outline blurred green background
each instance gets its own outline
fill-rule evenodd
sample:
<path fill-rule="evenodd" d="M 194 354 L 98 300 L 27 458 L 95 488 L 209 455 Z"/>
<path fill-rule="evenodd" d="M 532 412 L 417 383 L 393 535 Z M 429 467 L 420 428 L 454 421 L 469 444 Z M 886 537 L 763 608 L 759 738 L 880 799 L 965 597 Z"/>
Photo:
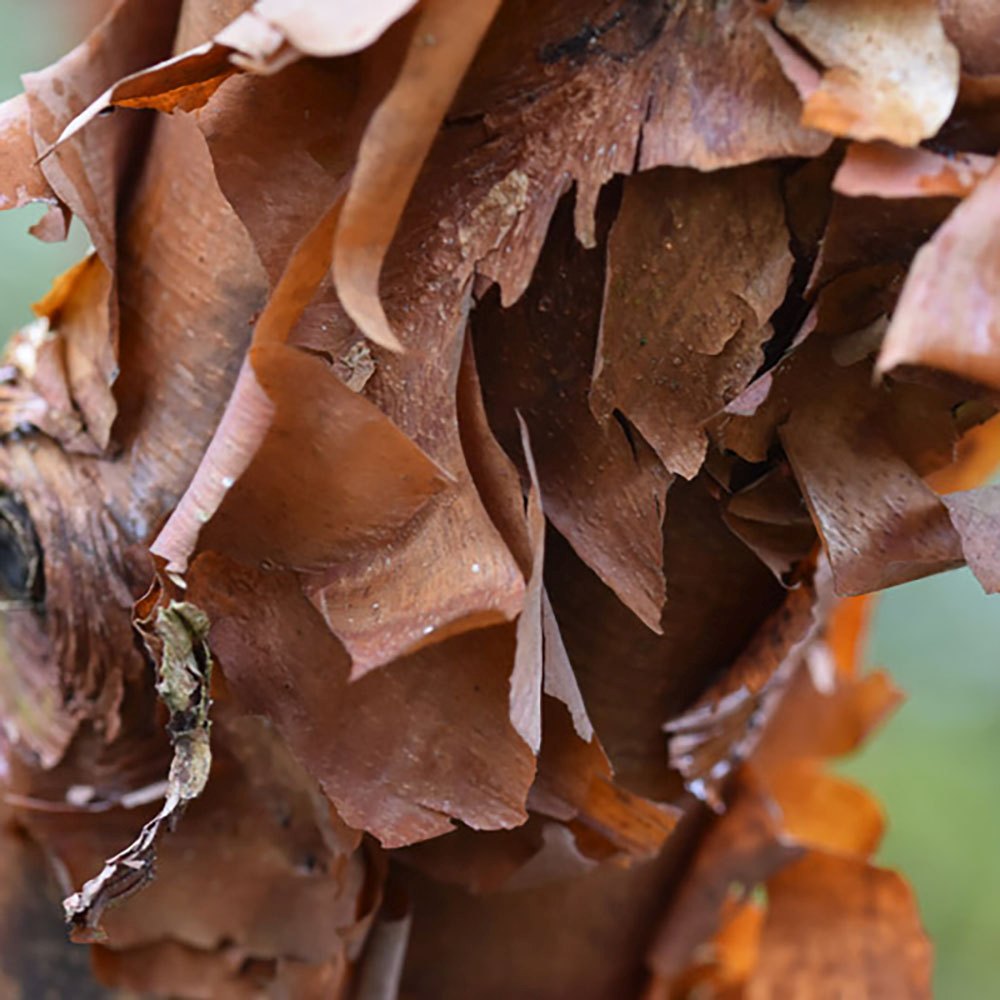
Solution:
<path fill-rule="evenodd" d="M 994 770 L 1000 757 L 1000 608 L 996 597 L 987 597 L 969 570 L 963 569 L 889 590 L 879 600 L 867 653 L 867 663 L 890 668 L 897 683 L 907 692 L 907 702 L 864 749 L 840 768 L 876 792 L 889 818 L 889 829 L 877 860 L 901 871 L 916 890 L 924 922 L 936 947 L 935 995 L 945 1000 L 982 1000 L 1000 995 L 1000 783 Z"/>
<path fill-rule="evenodd" d="M 81 257 L 89 245 L 89 238 L 80 223 L 74 219 L 67 242 L 60 244 L 44 244 L 27 234 L 27 229 L 44 214 L 45 206 L 31 205 L 19 210 L 0 212 L 0 336 L 4 340 L 15 329 L 32 318 L 31 304 L 42 296 L 55 276 Z M 42 68 L 59 57 L 78 40 L 86 29 L 84 21 L 92 6 L 86 1 L 78 4 L 76 0 L 0 0 L 0 100 L 21 92 L 20 73 Z"/>
<path fill-rule="evenodd" d="M 1000 790 L 994 771 L 1000 752 L 1000 606 L 984 594 L 966 569 L 891 590 L 880 599 L 868 652 L 868 663 L 890 667 L 909 698 L 901 710 L 861 753 L 842 765 L 842 770 L 868 785 L 880 798 L 889 816 L 889 831 L 880 853 L 881 863 L 901 869 L 916 890 L 925 924 L 936 944 L 936 995 L 947 1000 L 979 1000 L 1000 995 Z M 76 222 L 67 244 L 44 245 L 25 233 L 43 212 L 41 205 L 0 214 L 0 333 L 4 337 L 31 318 L 30 304 L 44 293 L 53 277 L 81 256 L 89 241 Z M 0 98 L 20 91 L 19 73 L 47 65 L 80 37 L 89 9 L 73 0 L 0 0 Z"/>

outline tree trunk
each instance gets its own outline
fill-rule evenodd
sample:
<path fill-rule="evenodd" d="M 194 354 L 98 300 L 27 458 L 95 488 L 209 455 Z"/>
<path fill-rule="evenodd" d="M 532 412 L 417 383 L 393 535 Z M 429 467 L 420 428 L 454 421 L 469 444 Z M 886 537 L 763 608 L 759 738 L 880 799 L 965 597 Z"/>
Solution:
<path fill-rule="evenodd" d="M 0 581 L 5 605 L 0 684 L 5 766 L 0 982 L 8 996 L 418 997 L 928 996 L 931 952 L 905 881 L 870 862 L 884 824 L 876 801 L 824 765 L 858 745 L 900 699 L 887 675 L 856 668 L 871 592 L 967 562 L 988 591 L 1000 589 L 997 487 L 978 487 L 1000 453 L 995 390 L 1000 387 L 1000 175 L 994 170 L 1000 45 L 975 0 L 880 2 L 394 0 L 363 6 L 307 0 L 118 0 L 86 41 L 3 106 L 7 154 L 0 177 L 6 205 L 48 201 L 38 235 L 57 240 L 74 214 L 89 230 L 94 252 L 59 279 L 7 351 L 0 422 Z M 95 983 L 82 984 L 83 945 L 89 943 Z"/>

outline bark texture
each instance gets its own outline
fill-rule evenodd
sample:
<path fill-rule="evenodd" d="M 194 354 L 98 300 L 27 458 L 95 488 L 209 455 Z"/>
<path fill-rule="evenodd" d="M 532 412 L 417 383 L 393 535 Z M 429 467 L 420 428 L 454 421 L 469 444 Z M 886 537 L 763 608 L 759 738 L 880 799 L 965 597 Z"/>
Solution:
<path fill-rule="evenodd" d="M 11 997 L 116 995 L 326 998 L 928 996 L 931 952 L 905 880 L 870 863 L 884 826 L 878 803 L 824 764 L 856 747 L 901 699 L 887 675 L 857 666 L 871 592 L 967 562 L 988 591 L 1000 589 L 997 488 L 979 486 L 1000 455 L 1000 167 L 1000 45 L 978 0 L 747 2 L 740 0 L 370 0 L 115 0 L 87 40 L 0 107 L 2 204 L 49 203 L 36 236 L 59 239 L 74 216 L 92 236 L 94 251 L 61 277 L 8 347 L 0 388 L 0 694 L 4 789 L 0 864 L 0 990 Z M 94 985 L 79 986 L 83 944 L 90 945 Z"/>

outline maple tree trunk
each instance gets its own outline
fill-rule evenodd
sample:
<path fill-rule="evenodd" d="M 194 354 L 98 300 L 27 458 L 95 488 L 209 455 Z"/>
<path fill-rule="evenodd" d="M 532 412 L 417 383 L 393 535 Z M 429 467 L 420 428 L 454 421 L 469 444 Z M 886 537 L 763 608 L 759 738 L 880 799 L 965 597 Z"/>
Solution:
<path fill-rule="evenodd" d="M 854 749 L 900 700 L 888 676 L 856 666 L 872 592 L 967 562 L 988 592 L 1000 589 L 997 488 L 979 486 L 1000 456 L 997 115 L 1000 50 L 989 5 L 951 0 L 777 2 L 601 0 L 385 0 L 360 7 L 317 0 L 116 0 L 85 42 L 2 106 L 4 206 L 47 202 L 36 236 L 60 240 L 73 216 L 87 227 L 94 250 L 56 282 L 8 348 L 0 399 L 0 586 L 4 600 L 0 682 L 5 794 L 0 862 L 0 991 L 6 996 L 334 997 L 927 996 L 931 951 L 905 880 L 871 863 L 884 819 L 869 793 L 824 769 L 826 760 Z"/>

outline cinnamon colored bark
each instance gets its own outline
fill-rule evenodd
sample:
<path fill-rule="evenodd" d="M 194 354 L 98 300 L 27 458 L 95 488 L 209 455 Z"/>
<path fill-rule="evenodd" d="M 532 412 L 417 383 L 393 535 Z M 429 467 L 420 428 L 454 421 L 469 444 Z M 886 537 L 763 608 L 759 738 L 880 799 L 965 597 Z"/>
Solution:
<path fill-rule="evenodd" d="M 87 40 L 0 108 L 2 205 L 50 204 L 38 236 L 57 239 L 75 214 L 95 249 L 61 278 L 9 344 L 0 382 L 0 781 L 0 993 L 92 996 L 441 998 L 750 996 L 928 996 L 931 951 L 906 882 L 870 862 L 885 824 L 876 800 L 827 770 L 828 759 L 855 749 L 901 698 L 886 674 L 857 669 L 861 604 L 837 602 L 965 562 L 991 592 L 1000 584 L 996 487 L 978 488 L 995 461 L 1000 299 L 994 274 L 1000 44 L 967 26 L 991 23 L 983 3 L 918 0 L 750 4 L 739 0 L 376 1 L 361 5 L 310 0 L 115 0 Z"/>

